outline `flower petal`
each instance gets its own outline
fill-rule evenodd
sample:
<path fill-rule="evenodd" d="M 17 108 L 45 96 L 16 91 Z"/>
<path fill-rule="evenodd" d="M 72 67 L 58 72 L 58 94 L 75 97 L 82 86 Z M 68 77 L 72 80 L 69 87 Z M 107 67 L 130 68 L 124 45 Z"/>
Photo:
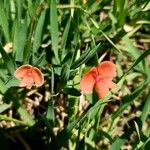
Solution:
<path fill-rule="evenodd" d="M 96 91 L 99 97 L 100 98 L 104 98 L 107 94 L 109 92 L 109 88 L 107 84 L 105 79 L 102 79 L 96 83 L 95 88 Z"/>
<path fill-rule="evenodd" d="M 38 68 L 34 67 L 32 72 L 35 85 L 37 86 L 41 86 L 44 82 L 44 78 L 43 74 Z"/>
<path fill-rule="evenodd" d="M 109 88 L 113 89 L 118 87 L 118 85 L 112 81 L 111 81 L 109 85 Z"/>
<path fill-rule="evenodd" d="M 115 64 L 109 61 L 105 61 L 101 63 L 100 63 L 97 68 L 98 69 L 98 73 L 104 77 L 108 78 L 112 78 L 116 76 L 116 68 Z"/>
<path fill-rule="evenodd" d="M 34 82 L 34 79 L 32 77 L 24 76 L 26 77 L 22 78 L 21 83 L 20 81 L 19 87 L 25 87 L 29 89 L 31 89 L 32 86 Z"/>
<path fill-rule="evenodd" d="M 31 65 L 23 65 L 18 68 L 16 70 L 14 74 L 15 77 L 19 79 L 24 77 L 24 75 L 25 77 L 29 69 L 33 68 L 32 67 Z"/>
<path fill-rule="evenodd" d="M 95 67 L 93 68 L 87 73 L 83 76 L 80 82 L 80 87 L 83 93 L 87 93 L 88 94 L 92 93 L 94 85 L 95 85 L 96 79 L 96 68 Z"/>

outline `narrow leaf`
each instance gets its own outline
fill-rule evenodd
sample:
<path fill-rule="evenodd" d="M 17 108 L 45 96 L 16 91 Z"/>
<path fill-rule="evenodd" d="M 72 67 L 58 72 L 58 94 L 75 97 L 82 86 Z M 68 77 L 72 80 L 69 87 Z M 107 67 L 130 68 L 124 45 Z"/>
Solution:
<path fill-rule="evenodd" d="M 74 62 L 71 67 L 71 69 L 75 69 L 79 67 L 80 66 L 85 63 L 97 53 L 95 52 L 97 52 L 104 49 L 104 45 L 100 43 L 98 45 L 91 50 L 91 49 L 88 50 L 81 55 L 79 59 Z"/>
<path fill-rule="evenodd" d="M 21 119 L 28 123 L 31 127 L 32 126 L 36 123 L 35 122 L 25 109 L 23 107 L 19 107 L 18 110 L 17 110 L 20 115 Z"/>
<path fill-rule="evenodd" d="M 12 106 L 13 105 L 9 104 L 3 103 L 5 104 L 0 105 L 0 113 L 4 112 L 6 110 Z"/>
<path fill-rule="evenodd" d="M 71 16 L 70 16 L 67 22 L 67 24 L 63 33 L 63 34 L 61 42 L 62 58 L 63 56 L 64 58 L 64 53 L 66 45 L 67 40 L 70 27 L 71 21 Z"/>
<path fill-rule="evenodd" d="M 50 18 L 51 32 L 52 44 L 52 48 L 54 52 L 55 58 L 58 64 L 59 62 L 58 47 L 58 24 L 57 11 L 56 4 L 56 0 L 51 0 L 50 3 Z"/>
<path fill-rule="evenodd" d="M 132 93 L 129 95 L 124 96 L 122 101 L 123 101 L 121 105 L 117 111 L 113 113 L 112 117 L 112 121 L 113 120 L 118 117 L 118 116 L 122 114 L 122 113 L 133 101 L 143 90 L 143 89 L 147 84 L 146 83 L 142 86 L 141 86 Z"/>
<path fill-rule="evenodd" d="M 37 25 L 35 32 L 33 46 L 33 55 L 34 57 L 37 53 L 38 49 L 39 48 L 41 44 L 42 34 L 45 17 L 46 11 L 45 9 L 41 14 L 39 19 Z"/>
<path fill-rule="evenodd" d="M 122 145 L 128 140 L 133 131 L 133 129 L 131 128 L 127 130 L 121 137 L 117 138 L 113 144 L 111 146 L 109 150 L 120 150 Z"/>
<path fill-rule="evenodd" d="M 15 68 L 14 62 L 13 61 L 5 51 L 0 43 L 0 52 L 4 61 L 4 63 L 8 70 L 11 75 L 13 75 Z"/>
<path fill-rule="evenodd" d="M 9 25 L 7 15 L 4 9 L 3 3 L 1 1 L 0 3 L 0 25 L 2 28 L 6 41 L 9 42 L 10 40 L 9 29 Z"/>
<path fill-rule="evenodd" d="M 27 33 L 27 16 L 24 20 L 24 23 L 15 22 L 15 30 L 13 44 L 13 53 L 15 53 L 15 60 L 18 61 L 23 62 L 23 57 L 24 49 L 26 41 Z"/>
<path fill-rule="evenodd" d="M 148 117 L 148 116 L 150 112 L 150 93 L 149 93 L 146 98 L 145 100 L 146 100 L 143 110 L 141 115 L 141 119 L 144 124 L 145 119 Z"/>

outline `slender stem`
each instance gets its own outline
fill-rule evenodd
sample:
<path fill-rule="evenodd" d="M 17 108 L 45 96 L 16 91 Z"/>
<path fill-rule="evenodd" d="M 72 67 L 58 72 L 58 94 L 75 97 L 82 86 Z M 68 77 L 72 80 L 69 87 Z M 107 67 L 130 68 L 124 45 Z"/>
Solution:
<path fill-rule="evenodd" d="M 14 118 L 9 117 L 5 115 L 0 115 L 0 120 L 12 121 L 17 124 L 28 126 L 30 125 L 25 122 L 18 120 Z"/>
<path fill-rule="evenodd" d="M 84 12 L 90 16 L 89 12 L 85 10 L 80 6 L 76 5 L 57 5 L 57 8 L 60 9 L 74 8 L 76 8 L 80 9 Z"/>

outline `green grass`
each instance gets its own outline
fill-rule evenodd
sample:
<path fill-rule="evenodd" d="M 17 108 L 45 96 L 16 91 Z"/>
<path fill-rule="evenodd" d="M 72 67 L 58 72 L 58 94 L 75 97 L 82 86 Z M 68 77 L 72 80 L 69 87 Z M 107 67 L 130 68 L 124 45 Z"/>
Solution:
<path fill-rule="evenodd" d="M 16 148 L 21 149 L 30 149 L 79 150 L 118 150 L 122 149 L 149 150 L 150 140 L 149 113 L 150 115 L 150 62 L 147 60 L 150 55 L 150 17 L 149 13 L 150 9 L 150 2 L 147 0 L 103 0 L 99 1 L 93 0 L 57 0 L 18 0 L 14 1 L 2 0 L 0 2 L 0 88 L 0 140 L 1 148 L 7 150 Z M 81 96 L 81 91 L 79 84 L 82 77 L 89 69 L 104 60 L 109 60 L 115 62 L 117 69 L 117 76 L 114 81 L 118 84 L 118 88 L 112 91 L 103 99 L 99 99 L 94 90 L 92 94 Z M 24 64 L 29 64 L 38 67 L 44 75 L 44 85 L 38 88 L 34 87 L 32 89 L 20 88 L 18 80 L 14 76 L 14 70 Z M 3 48 L 7 43 L 12 43 L 13 45 L 9 53 Z"/>

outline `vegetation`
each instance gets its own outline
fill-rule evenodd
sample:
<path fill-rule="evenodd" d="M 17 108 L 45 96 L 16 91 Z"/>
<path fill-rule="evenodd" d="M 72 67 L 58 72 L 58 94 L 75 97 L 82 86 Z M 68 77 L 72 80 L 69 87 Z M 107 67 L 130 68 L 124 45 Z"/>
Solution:
<path fill-rule="evenodd" d="M 0 60 L 0 141 L 1 149 L 5 150 L 14 149 L 39 150 L 43 149 L 64 150 L 131 150 L 149 150 L 150 144 L 150 74 L 150 9 L 150 0 L 56 0 L 0 0 L 0 51 L 1 55 Z M 92 94 L 85 94 L 81 92 L 80 85 L 81 78 L 93 67 L 103 61 L 111 61 L 116 65 L 117 75 L 114 81 L 119 86 L 111 91 L 103 98 L 98 98 L 97 94 L 94 89 Z M 14 75 L 17 68 L 28 64 L 40 69 L 44 77 L 44 84 L 39 87 L 34 86 L 30 89 L 25 87 L 19 87 L 20 81 Z"/>

